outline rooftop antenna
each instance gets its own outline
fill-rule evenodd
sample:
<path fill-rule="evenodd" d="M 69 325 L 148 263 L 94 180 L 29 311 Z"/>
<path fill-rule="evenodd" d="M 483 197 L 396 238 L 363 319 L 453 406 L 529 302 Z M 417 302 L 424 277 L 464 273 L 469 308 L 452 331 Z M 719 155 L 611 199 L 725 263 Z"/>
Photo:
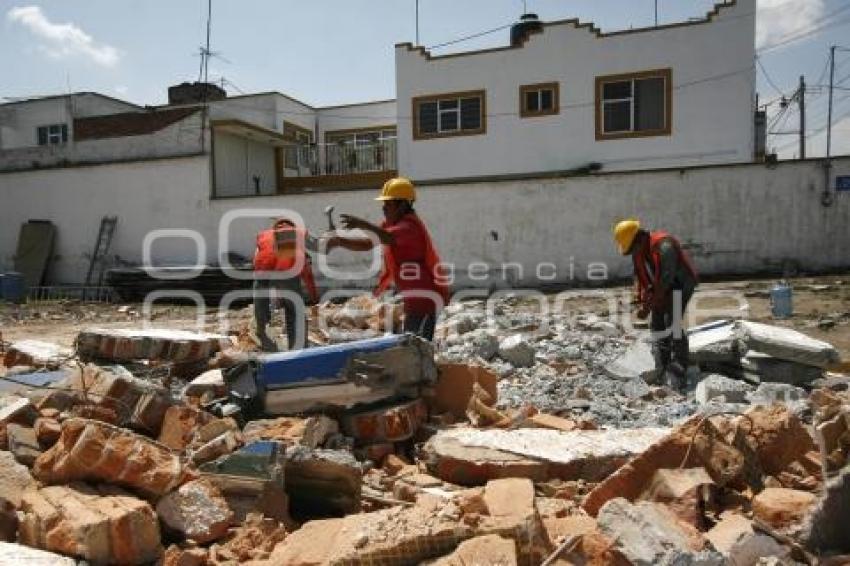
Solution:
<path fill-rule="evenodd" d="M 205 133 L 207 121 L 208 107 L 207 101 L 208 77 L 208 64 L 210 55 L 211 11 L 212 0 L 208 0 L 208 9 L 206 31 L 206 42 L 201 54 L 201 67 L 199 70 L 199 83 L 203 77 L 202 94 L 202 107 L 200 135 L 200 146 L 201 152 L 205 152 Z"/>

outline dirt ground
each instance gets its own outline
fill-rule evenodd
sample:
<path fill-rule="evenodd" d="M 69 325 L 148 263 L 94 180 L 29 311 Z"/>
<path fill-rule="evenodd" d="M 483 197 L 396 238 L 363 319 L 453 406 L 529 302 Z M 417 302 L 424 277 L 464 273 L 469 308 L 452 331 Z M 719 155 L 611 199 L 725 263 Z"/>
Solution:
<path fill-rule="evenodd" d="M 798 278 L 789 280 L 793 287 L 794 314 L 790 319 L 776 320 L 770 314 L 769 290 L 777 281 L 768 279 L 705 283 L 701 285 L 689 308 L 688 324 L 692 325 L 715 319 L 738 317 L 793 328 L 813 337 L 832 343 L 840 352 L 844 361 L 850 360 L 850 273 L 830 276 Z M 36 339 L 71 347 L 78 332 L 86 327 L 120 328 L 142 328 L 145 320 L 141 305 L 98 304 L 63 301 L 19 306 L 0 304 L 0 340 L 9 342 L 22 339 Z M 206 309 L 198 321 L 193 307 L 185 306 L 159 305 L 152 308 L 150 326 L 215 332 L 236 330 L 252 320 L 250 307 L 220 313 L 217 309 Z M 547 295 L 551 304 L 575 313 L 593 312 L 603 317 L 610 315 L 612 307 L 622 312 L 622 300 L 630 295 L 628 289 L 621 287 L 598 290 L 576 290 Z M 534 308 L 535 301 L 529 301 L 528 309 Z"/>

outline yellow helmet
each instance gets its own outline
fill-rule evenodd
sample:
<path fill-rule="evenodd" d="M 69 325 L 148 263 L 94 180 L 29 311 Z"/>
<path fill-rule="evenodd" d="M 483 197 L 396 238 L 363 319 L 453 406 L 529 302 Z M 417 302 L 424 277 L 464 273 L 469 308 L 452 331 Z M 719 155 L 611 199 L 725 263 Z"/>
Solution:
<path fill-rule="evenodd" d="M 375 199 L 379 201 L 396 200 L 406 200 L 411 202 L 415 201 L 416 197 L 414 185 L 410 179 L 403 177 L 396 177 L 385 182 L 382 188 L 380 196 Z"/>
<path fill-rule="evenodd" d="M 622 255 L 627 255 L 640 228 L 640 222 L 636 219 L 628 219 L 618 222 L 615 226 L 613 231 L 615 240 L 618 245 L 619 250 Z"/>

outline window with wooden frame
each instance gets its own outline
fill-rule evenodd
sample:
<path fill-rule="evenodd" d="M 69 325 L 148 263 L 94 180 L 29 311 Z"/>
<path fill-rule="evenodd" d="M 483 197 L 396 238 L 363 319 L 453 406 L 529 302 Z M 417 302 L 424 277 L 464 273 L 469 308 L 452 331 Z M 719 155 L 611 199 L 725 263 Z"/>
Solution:
<path fill-rule="evenodd" d="M 632 73 L 596 77 L 596 140 L 618 139 L 634 137 L 662 136 L 671 134 L 672 107 L 672 91 L 671 68 Z"/>
<path fill-rule="evenodd" d="M 412 101 L 413 129 L 413 139 L 417 140 L 468 135 L 484 134 L 486 130 L 486 113 L 485 90 L 470 91 L 414 97 Z"/>
<path fill-rule="evenodd" d="M 544 83 L 520 86 L 519 90 L 520 108 L 520 117 L 524 118 L 541 116 L 554 115 L 559 113 L 559 82 Z"/>
<path fill-rule="evenodd" d="M 286 149 L 284 153 L 285 155 L 285 167 L 289 169 L 295 169 L 301 166 L 306 166 L 310 164 L 309 153 L 309 147 L 313 140 L 313 132 L 310 130 L 287 121 L 283 121 L 283 136 L 291 141 L 295 142 L 295 147 Z"/>

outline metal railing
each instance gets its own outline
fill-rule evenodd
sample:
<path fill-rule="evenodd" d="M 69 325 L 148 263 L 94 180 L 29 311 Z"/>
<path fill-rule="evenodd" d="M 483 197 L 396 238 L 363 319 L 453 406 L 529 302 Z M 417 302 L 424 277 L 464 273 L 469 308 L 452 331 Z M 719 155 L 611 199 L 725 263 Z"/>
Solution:
<path fill-rule="evenodd" d="M 382 171 L 397 170 L 397 144 L 395 139 L 387 139 L 366 144 L 357 144 L 350 142 L 289 146 L 284 148 L 284 166 L 287 176 L 342 175 Z"/>
<path fill-rule="evenodd" d="M 112 287 L 102 286 L 70 286 L 63 285 L 59 286 L 37 286 L 29 287 L 28 292 L 28 303 L 45 303 L 66 300 L 77 300 L 81 302 L 98 303 L 110 303 L 115 301 L 114 293 Z"/>

